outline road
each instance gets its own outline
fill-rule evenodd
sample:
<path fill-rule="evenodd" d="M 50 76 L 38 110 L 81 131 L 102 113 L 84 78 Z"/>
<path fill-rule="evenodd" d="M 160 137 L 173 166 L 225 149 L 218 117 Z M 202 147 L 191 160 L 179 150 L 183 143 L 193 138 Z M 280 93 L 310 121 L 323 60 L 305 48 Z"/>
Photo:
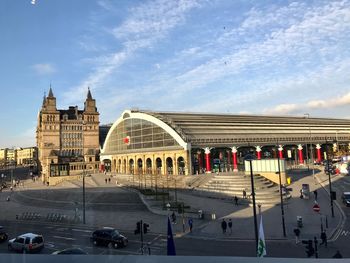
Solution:
<path fill-rule="evenodd" d="M 79 247 L 91 254 L 118 254 L 123 255 L 127 254 L 134 255 L 140 254 L 141 245 L 139 236 L 134 235 L 135 222 L 141 218 L 147 218 L 147 223 L 151 223 L 151 232 L 145 235 L 145 243 L 150 242 L 151 254 L 166 255 L 166 226 L 161 231 L 162 217 L 148 212 L 136 194 L 121 189 L 97 187 L 98 188 L 87 188 L 87 213 L 95 217 L 88 217 L 89 226 L 78 224 L 74 226 L 44 221 L 37 222 L 33 221 L 15 221 L 13 215 L 0 222 L 5 228 L 11 238 L 27 232 L 41 233 L 45 236 L 46 248 L 40 253 L 48 254 L 54 251 L 71 247 Z M 46 211 L 54 209 L 68 213 L 74 211 L 73 199 L 81 205 L 81 188 L 63 189 L 43 189 L 39 190 L 15 191 L 12 196 L 11 202 L 2 201 L 1 208 L 5 211 L 14 207 L 20 211 L 27 211 L 23 209 L 39 209 Z M 178 255 L 219 256 L 255 256 L 255 246 L 253 240 L 232 240 L 228 238 L 214 239 L 198 237 L 193 234 L 189 234 L 182 237 L 175 237 L 176 250 Z M 116 249 L 110 249 L 102 247 L 94 247 L 90 241 L 91 234 L 100 224 L 98 220 L 102 222 L 105 216 L 109 216 L 111 225 L 121 227 L 120 231 L 128 237 L 130 243 L 126 248 Z M 283 257 L 306 258 L 304 245 L 300 244 L 296 245 L 293 240 L 267 240 L 268 257 Z M 338 248 L 345 257 L 350 257 L 350 251 L 348 251 L 348 244 L 350 236 L 350 223 L 346 222 L 342 229 L 336 242 L 329 243 L 328 248 L 319 247 L 319 258 L 330 258 Z M 333 186 L 340 189 L 339 191 L 347 190 L 350 185 L 350 178 L 344 178 L 340 181 L 334 182 Z M 0 244 L 0 253 L 7 253 L 7 242 Z M 350 208 L 343 207 L 346 215 L 350 217 Z M 8 193 L 3 193 L 3 197 Z M 156 230 L 160 233 L 152 232 Z"/>

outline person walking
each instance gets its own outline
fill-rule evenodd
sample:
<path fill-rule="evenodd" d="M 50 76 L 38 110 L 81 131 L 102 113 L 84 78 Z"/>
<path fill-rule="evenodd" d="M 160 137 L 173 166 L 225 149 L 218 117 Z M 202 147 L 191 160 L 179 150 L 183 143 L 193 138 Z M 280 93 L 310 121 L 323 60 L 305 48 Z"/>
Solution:
<path fill-rule="evenodd" d="M 193 226 L 193 219 L 191 218 L 190 217 L 188 221 L 189 227 L 190 232 L 192 232 Z"/>
<path fill-rule="evenodd" d="M 107 178 L 105 178 L 105 182 L 107 185 Z"/>
<path fill-rule="evenodd" d="M 111 181 L 111 178 L 108 178 L 108 183 L 112 182 Z"/>
<path fill-rule="evenodd" d="M 171 219 L 173 224 L 176 224 L 176 216 L 174 210 L 171 216 Z"/>
<path fill-rule="evenodd" d="M 316 202 L 317 200 L 318 194 L 317 190 L 314 190 L 313 194 L 314 192 L 314 196 Z"/>
<path fill-rule="evenodd" d="M 233 223 L 232 225 L 232 219 L 230 218 L 228 222 L 229 232 L 230 230 L 230 236 L 232 233 L 232 227 Z"/>
<path fill-rule="evenodd" d="M 243 189 L 243 199 L 247 199 L 247 194 L 245 189 Z"/>
<path fill-rule="evenodd" d="M 327 236 L 325 231 L 323 231 L 320 236 L 320 237 L 322 241 L 320 244 L 320 245 L 324 244 L 327 249 Z"/>
<path fill-rule="evenodd" d="M 227 223 L 224 218 L 221 223 L 221 227 L 224 235 L 226 232 L 227 227 Z"/>
<path fill-rule="evenodd" d="M 297 245 L 300 241 L 299 242 L 300 233 L 300 229 L 299 228 L 295 228 L 294 231 L 296 242 Z"/>
<path fill-rule="evenodd" d="M 234 196 L 234 200 L 236 207 L 238 204 L 238 197 L 236 196 Z"/>

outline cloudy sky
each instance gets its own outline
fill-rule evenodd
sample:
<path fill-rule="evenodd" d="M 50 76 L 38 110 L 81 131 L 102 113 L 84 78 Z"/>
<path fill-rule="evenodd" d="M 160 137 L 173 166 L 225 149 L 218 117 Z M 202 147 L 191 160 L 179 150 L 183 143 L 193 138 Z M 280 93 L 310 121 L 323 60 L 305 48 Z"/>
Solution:
<path fill-rule="evenodd" d="M 0 106 L 0 147 L 26 146 L 35 145 L 35 127 L 43 96 L 51 84 L 60 110 L 74 104 L 82 108 L 89 85 L 101 116 L 101 124 L 115 121 L 124 109 L 135 108 L 168 111 L 181 111 L 302 116 L 307 112 L 312 117 L 350 118 L 350 1 L 316 1 L 200 0 L 143 0 L 137 1 L 117 0 L 2 0 L 0 11 Z"/>

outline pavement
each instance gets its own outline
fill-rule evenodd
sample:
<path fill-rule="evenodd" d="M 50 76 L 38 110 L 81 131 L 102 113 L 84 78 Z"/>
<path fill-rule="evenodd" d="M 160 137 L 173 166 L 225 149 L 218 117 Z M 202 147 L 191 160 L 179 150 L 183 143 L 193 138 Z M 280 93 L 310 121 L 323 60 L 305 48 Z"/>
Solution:
<path fill-rule="evenodd" d="M 327 192 L 327 176 L 319 170 L 316 171 L 315 178 L 305 169 L 295 169 L 290 172 L 292 182 L 289 187 L 293 189 L 291 198 L 283 205 L 286 237 L 283 234 L 281 210 L 280 204 L 274 206 L 261 204 L 261 215 L 263 219 L 264 232 L 266 240 L 291 240 L 295 238 L 293 230 L 297 227 L 297 216 L 302 216 L 304 225 L 301 229 L 301 239 L 319 238 L 322 227 L 326 230 L 328 237 L 331 241 L 336 239 L 344 224 L 346 217 L 339 205 L 335 202 L 333 218 L 329 206 L 329 196 Z M 178 190 L 176 194 L 178 200 L 191 207 L 191 211 L 187 211 L 182 221 L 182 215 L 177 213 L 177 224 L 172 225 L 177 237 L 223 240 L 254 240 L 254 226 L 252 206 L 245 204 L 234 205 L 233 201 L 229 199 L 221 200 L 196 195 L 195 191 L 187 190 L 182 191 Z M 166 217 L 170 212 L 162 209 L 164 205 L 142 195 L 137 191 L 116 183 L 117 174 L 113 177 L 110 183 L 105 183 L 105 174 L 96 174 L 86 180 L 87 191 L 94 192 L 114 192 L 121 194 L 128 192 L 138 195 L 149 211 L 137 211 L 137 207 L 133 210 L 127 206 L 113 208 L 108 211 L 92 210 L 87 210 L 87 224 L 97 226 L 117 226 L 122 229 L 135 229 L 135 223 L 141 218 L 150 225 L 151 231 L 157 233 L 166 233 Z M 80 191 L 82 181 L 70 182 L 65 182 L 57 186 L 45 186 L 40 181 L 22 180 L 24 185 L 14 190 L 30 197 L 26 203 L 22 200 L 13 202 L 5 202 L 6 195 L 11 195 L 10 191 L 1 193 L 1 200 L 2 206 L 9 207 L 1 214 L 0 219 L 13 220 L 16 214 L 31 209 L 36 212 L 44 214 L 49 210 L 44 205 L 40 207 L 34 206 L 34 200 L 30 198 L 36 198 L 41 202 L 50 201 L 59 204 L 60 200 L 50 196 L 50 190 L 62 190 L 61 195 L 65 196 L 64 191 Z M 310 199 L 299 199 L 301 184 L 310 184 Z M 221 226 L 222 219 L 232 219 L 233 223 L 232 232 L 222 233 Z M 58 205 L 50 207 L 49 211 L 55 213 L 67 213 L 67 207 Z M 312 208 L 315 203 L 313 192 L 316 189 L 318 193 L 317 201 L 320 207 L 320 213 L 314 212 Z M 193 232 L 189 232 L 187 221 L 191 217 L 194 222 Z M 41 191 L 47 196 L 40 196 L 30 195 L 30 191 Z M 202 210 L 204 214 L 204 219 L 199 219 L 197 210 Z M 100 203 L 97 196 L 94 200 L 90 200 L 91 205 Z M 174 198 L 175 193 L 171 191 L 170 195 Z M 73 214 L 73 209 L 69 209 L 69 213 Z"/>

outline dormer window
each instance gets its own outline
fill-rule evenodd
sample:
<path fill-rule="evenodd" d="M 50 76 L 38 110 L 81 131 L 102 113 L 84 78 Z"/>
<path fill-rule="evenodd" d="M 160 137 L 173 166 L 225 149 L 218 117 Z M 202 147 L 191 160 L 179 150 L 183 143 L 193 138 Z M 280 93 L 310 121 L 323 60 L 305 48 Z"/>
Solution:
<path fill-rule="evenodd" d="M 68 114 L 64 114 L 63 116 L 63 120 L 66 121 L 68 120 Z"/>

